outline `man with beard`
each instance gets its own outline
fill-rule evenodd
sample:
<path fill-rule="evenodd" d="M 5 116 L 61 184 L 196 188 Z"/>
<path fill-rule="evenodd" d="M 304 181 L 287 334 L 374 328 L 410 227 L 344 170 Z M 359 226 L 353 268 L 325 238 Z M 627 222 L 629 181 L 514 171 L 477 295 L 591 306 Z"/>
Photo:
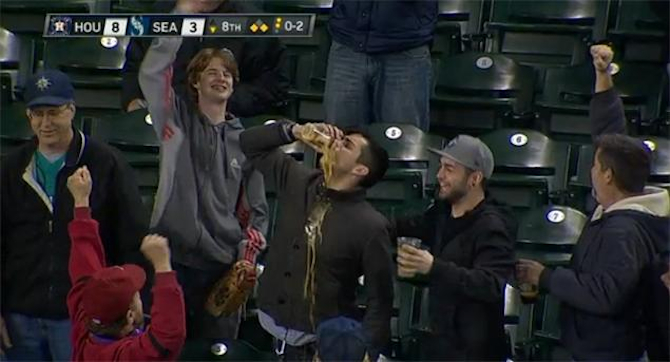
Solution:
<path fill-rule="evenodd" d="M 425 276 L 430 284 L 429 311 L 431 318 L 431 334 L 425 340 L 421 360 L 504 360 L 507 355 L 503 323 L 504 309 L 504 291 L 506 282 L 512 275 L 514 268 L 514 242 L 516 238 L 516 222 L 509 211 L 500 207 L 488 195 L 485 188 L 486 180 L 491 177 L 494 167 L 494 160 L 490 149 L 479 139 L 463 134 L 454 139 L 442 150 L 430 150 L 441 156 L 440 167 L 437 176 L 439 184 L 439 197 L 423 215 L 411 218 L 394 220 L 398 236 L 418 237 L 430 249 L 424 250 L 403 244 L 398 251 L 398 275 L 402 277 Z"/>
<path fill-rule="evenodd" d="M 172 67 L 183 40 L 178 37 L 155 38 L 145 57 L 140 70 L 139 82 L 147 98 L 154 128 L 161 141 L 161 161 L 160 180 L 151 222 L 152 227 L 170 240 L 175 271 L 184 290 L 187 313 L 188 338 L 235 338 L 238 332 L 240 312 L 214 317 L 204 310 L 205 300 L 214 285 L 244 253 L 238 252 L 248 245 L 257 252 L 264 244 L 261 234 L 267 229 L 267 206 L 262 175 L 247 167 L 246 159 L 239 146 L 239 137 L 244 128 L 239 120 L 228 112 L 228 102 L 239 79 L 237 64 L 230 51 L 213 48 L 202 49 L 186 67 L 190 99 L 181 97 L 171 87 Z M 197 0 L 179 0 L 174 12 L 188 14 L 205 12 L 202 2 Z"/>

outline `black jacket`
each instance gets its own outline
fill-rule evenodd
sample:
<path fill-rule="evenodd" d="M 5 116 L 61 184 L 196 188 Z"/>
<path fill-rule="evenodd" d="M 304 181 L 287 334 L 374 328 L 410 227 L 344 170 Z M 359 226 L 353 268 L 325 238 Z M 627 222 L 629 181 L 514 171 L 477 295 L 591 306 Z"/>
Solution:
<path fill-rule="evenodd" d="M 451 206 L 443 201 L 438 201 L 423 215 L 413 218 L 396 220 L 395 225 L 398 236 L 408 236 L 420 238 L 429 248 L 435 259 L 429 277 L 429 313 L 431 317 L 431 329 L 433 334 L 444 339 L 444 353 L 439 357 L 454 360 L 504 360 L 507 356 L 503 323 L 504 311 L 504 291 L 507 280 L 512 277 L 515 263 L 514 244 L 516 239 L 517 225 L 512 213 L 487 197 L 476 208 L 457 219 L 457 230 L 447 230 L 446 224 L 451 218 Z M 447 242 L 442 242 L 446 232 L 454 236 Z"/>
<path fill-rule="evenodd" d="M 438 2 L 434 0 L 335 0 L 330 12 L 329 29 L 334 40 L 358 52 L 373 53 L 396 52 L 406 50 L 431 43 L 438 17 Z"/>
<path fill-rule="evenodd" d="M 142 262 L 139 252 L 140 243 L 148 228 L 148 214 L 142 203 L 138 187 L 133 172 L 118 152 L 107 145 L 86 137 L 77 130 L 66 156 L 65 164 L 58 175 L 52 213 L 49 208 L 48 198 L 31 176 L 32 162 L 37 146 L 36 141 L 32 141 L 3 157 L 0 173 L 1 205 L 2 311 L 25 314 L 34 317 L 67 319 L 66 296 L 70 288 L 68 269 L 70 242 L 67 225 L 73 218 L 73 199 L 66 185 L 67 178 L 79 167 L 86 165 L 92 174 L 93 186 L 90 202 L 93 216 L 100 223 L 100 231 L 109 265 L 120 264 L 124 262 Z"/>
<path fill-rule="evenodd" d="M 666 190 L 647 187 L 643 195 L 627 198 L 616 203 L 604 211 L 600 205 L 583 231 L 575 247 L 569 268 L 545 269 L 540 278 L 540 288 L 561 301 L 561 339 L 573 358 L 579 360 L 636 360 L 641 357 L 645 347 L 645 326 L 643 313 L 649 297 L 648 283 L 644 275 L 653 260 L 668 247 L 670 220 L 668 216 L 670 201 Z M 592 132 L 594 137 L 609 133 L 624 133 L 625 121 L 621 100 L 614 88 L 594 95 L 591 104 Z M 666 313 L 665 332 L 661 331 L 667 338 L 667 317 Z M 666 352 L 668 338 L 664 340 Z M 667 292 L 664 304 L 667 306 Z"/>
<path fill-rule="evenodd" d="M 331 208 L 326 215 L 323 225 L 321 244 L 317 247 L 316 268 L 316 289 L 315 328 L 321 320 L 341 316 L 360 319 L 355 296 L 359 276 L 364 275 L 367 303 L 363 324 L 372 354 L 376 354 L 386 346 L 390 337 L 390 321 L 393 303 L 392 262 L 389 249 L 390 241 L 388 221 L 366 201 L 364 191 L 340 192 L 325 188 L 322 171 L 305 167 L 277 148 L 294 140 L 284 123 L 252 128 L 240 134 L 240 144 L 248 159 L 265 177 L 267 182 L 276 186 L 279 211 L 274 238 L 269 243 L 269 250 L 266 261 L 266 268 L 259 281 L 258 300 L 260 309 L 272 317 L 278 325 L 297 330 L 314 333 L 309 316 L 309 308 L 303 293 L 307 259 L 305 229 L 305 223 L 317 197 L 324 197 L 331 202 Z"/>
<path fill-rule="evenodd" d="M 287 101 L 289 82 L 286 61 L 285 46 L 276 38 L 243 37 L 237 38 L 219 37 L 221 38 L 185 38 L 174 63 L 173 86 L 180 94 L 187 96 L 187 67 L 192 58 L 203 48 L 227 48 L 234 54 L 239 67 L 240 81 L 234 85 L 234 91 L 228 106 L 231 113 L 238 117 L 249 117 L 270 112 L 276 107 L 280 107 Z M 124 110 L 131 101 L 136 98 L 144 99 L 138 80 L 139 69 L 145 54 L 151 43 L 152 38 L 133 38 L 126 51 L 126 60 L 122 74 L 122 105 Z M 214 12 L 221 13 L 259 13 L 254 7 L 238 1 L 226 1 Z M 156 12 L 170 12 L 174 6 L 174 1 L 157 1 Z"/>

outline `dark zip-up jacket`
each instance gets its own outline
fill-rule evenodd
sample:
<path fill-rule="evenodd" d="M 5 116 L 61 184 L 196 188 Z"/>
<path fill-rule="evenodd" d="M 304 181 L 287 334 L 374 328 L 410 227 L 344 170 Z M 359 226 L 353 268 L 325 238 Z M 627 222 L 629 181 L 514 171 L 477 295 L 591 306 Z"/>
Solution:
<path fill-rule="evenodd" d="M 91 173 L 93 186 L 90 202 L 93 217 L 100 222 L 100 234 L 103 241 L 108 263 L 142 262 L 139 249 L 142 238 L 147 233 L 149 218 L 141 199 L 134 173 L 119 152 L 107 145 L 87 137 L 75 128 L 74 136 L 66 156 L 65 164 L 57 175 L 56 192 L 53 204 L 34 178 L 34 156 L 37 149 L 36 139 L 3 157 L 0 173 L 1 205 L 2 311 L 23 314 L 34 317 L 61 319 L 67 319 L 66 296 L 70 288 L 68 272 L 68 259 L 70 251 L 70 242 L 67 225 L 73 218 L 73 199 L 66 185 L 67 178 L 79 167 L 86 165 Z"/>
<path fill-rule="evenodd" d="M 380 53 L 397 52 L 410 49 L 431 43 L 438 18 L 438 2 L 434 0 L 335 0 L 330 12 L 329 29 L 334 40 L 358 52 L 371 53 Z"/>
<path fill-rule="evenodd" d="M 395 220 L 395 226 L 398 236 L 416 237 L 429 246 L 434 259 L 434 264 L 428 276 L 430 326 L 433 334 L 444 339 L 444 350 L 451 360 L 503 360 L 507 357 L 504 328 L 504 291 L 506 283 L 512 276 L 515 262 L 514 245 L 518 225 L 511 212 L 487 197 L 474 209 L 456 220 L 457 230 L 446 230 L 446 222 L 451 216 L 451 207 L 446 201 L 437 201 L 422 215 L 412 218 Z M 445 231 L 455 236 L 449 240 L 443 240 Z"/>
<path fill-rule="evenodd" d="M 308 168 L 282 152 L 278 147 L 295 141 L 284 122 L 271 125 L 252 128 L 240 134 L 240 143 L 243 151 L 256 168 L 263 173 L 267 181 L 277 187 L 279 211 L 274 239 L 270 241 L 265 270 L 259 279 L 258 301 L 260 309 L 272 317 L 278 325 L 300 331 L 314 333 L 314 327 L 322 320 L 340 316 L 360 319 L 355 293 L 359 276 L 364 275 L 367 303 L 363 326 L 372 356 L 385 348 L 390 336 L 390 322 L 393 301 L 392 262 L 389 249 L 390 241 L 388 221 L 366 201 L 364 190 L 341 192 L 325 188 L 322 171 Z M 310 320 L 309 305 L 303 294 L 307 256 L 305 225 L 310 211 L 318 197 L 326 198 L 332 205 L 323 222 L 321 243 L 317 246 L 316 267 L 316 301 L 313 326 Z"/>

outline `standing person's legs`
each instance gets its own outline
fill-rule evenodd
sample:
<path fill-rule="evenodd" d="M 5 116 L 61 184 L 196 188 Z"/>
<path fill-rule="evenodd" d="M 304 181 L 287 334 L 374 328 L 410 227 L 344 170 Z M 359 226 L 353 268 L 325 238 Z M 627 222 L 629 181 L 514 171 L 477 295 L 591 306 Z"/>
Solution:
<path fill-rule="evenodd" d="M 71 336 L 71 320 L 42 320 L 42 321 L 46 327 L 48 343 L 51 356 L 53 361 L 70 361 L 72 353 Z"/>
<path fill-rule="evenodd" d="M 6 350 L 6 356 L 9 361 L 41 361 L 48 360 L 52 357 L 48 354 L 47 345 L 47 341 L 41 327 L 38 319 L 15 313 L 8 313 L 5 317 L 6 326 L 12 343 L 12 347 Z"/>
<path fill-rule="evenodd" d="M 177 273 L 178 280 L 183 289 L 186 308 L 187 330 L 187 339 L 191 340 L 196 339 L 236 339 L 238 334 L 241 315 L 240 311 L 230 316 L 213 317 L 205 309 L 205 302 L 210 291 L 213 286 L 224 274 L 229 268 L 222 268 L 221 270 L 207 271 L 192 268 L 177 264 L 174 264 L 174 268 Z"/>
<path fill-rule="evenodd" d="M 432 80 L 433 74 L 430 53 L 428 46 L 422 46 L 416 48 L 394 53 L 379 55 L 380 69 L 374 82 L 374 108 L 375 122 L 395 123 L 402 123 L 413 124 L 425 131 L 429 130 L 430 116 L 430 96 L 432 92 Z"/>
<path fill-rule="evenodd" d="M 346 46 L 333 41 L 330 50 L 328 61 L 324 102 L 326 117 L 326 122 L 332 123 L 341 128 L 366 125 L 372 121 L 372 113 L 369 83 L 371 64 L 371 59 L 367 54 L 355 52 Z"/>

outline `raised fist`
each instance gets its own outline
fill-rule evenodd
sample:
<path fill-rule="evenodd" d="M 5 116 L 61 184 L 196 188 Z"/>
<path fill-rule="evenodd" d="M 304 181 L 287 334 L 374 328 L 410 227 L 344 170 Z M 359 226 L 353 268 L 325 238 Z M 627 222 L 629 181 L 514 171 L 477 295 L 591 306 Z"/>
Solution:
<path fill-rule="evenodd" d="M 170 262 L 170 251 L 167 238 L 154 234 L 149 234 L 143 240 L 140 249 L 144 255 L 152 264 L 156 272 L 164 272 L 172 270 Z"/>
<path fill-rule="evenodd" d="M 88 207 L 89 199 L 92 188 L 92 181 L 90 173 L 85 165 L 76 170 L 67 180 L 67 186 L 74 199 L 75 207 Z"/>
<path fill-rule="evenodd" d="M 601 72 L 607 72 L 608 68 L 611 63 L 613 59 L 614 53 L 611 47 L 607 45 L 595 45 L 590 48 L 590 52 L 593 59 L 593 63 L 596 71 Z"/>

